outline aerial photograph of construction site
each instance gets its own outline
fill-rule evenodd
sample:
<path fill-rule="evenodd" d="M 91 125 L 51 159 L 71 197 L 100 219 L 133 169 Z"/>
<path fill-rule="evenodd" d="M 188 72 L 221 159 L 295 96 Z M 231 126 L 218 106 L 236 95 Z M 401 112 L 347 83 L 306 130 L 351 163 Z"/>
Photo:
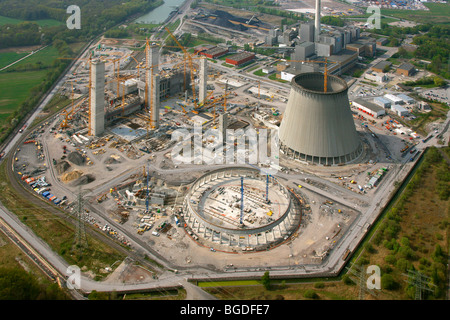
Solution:
<path fill-rule="evenodd" d="M 178 300 L 173 315 L 243 315 L 276 316 L 265 301 L 284 300 L 449 300 L 449 294 L 450 87 L 450 33 L 447 2 L 336 0 L 275 1 L 183 0 L 151 1 L 89 1 L 74 8 L 41 0 L 42 14 L 20 14 L 21 4 L 0 1 L 0 31 L 4 32 L 5 45 L 0 45 L 0 121 L 2 137 L 0 151 L 0 300 Z M 215 311 L 184 303 L 195 300 L 236 301 L 231 309 L 219 303 Z M 20 42 L 9 32 L 24 27 L 40 36 Z M 371 26 L 368 6 L 376 6 L 382 11 L 381 27 Z M 9 288 L 19 277 L 24 289 L 13 293 Z M 437 46 L 433 56 L 426 56 L 423 44 Z M 18 98 L 18 86 L 30 88 Z M 251 300 L 265 300 L 258 305 L 245 302 Z M 40 87 L 31 88 L 33 76 Z M 82 25 L 71 24 L 80 16 Z"/>

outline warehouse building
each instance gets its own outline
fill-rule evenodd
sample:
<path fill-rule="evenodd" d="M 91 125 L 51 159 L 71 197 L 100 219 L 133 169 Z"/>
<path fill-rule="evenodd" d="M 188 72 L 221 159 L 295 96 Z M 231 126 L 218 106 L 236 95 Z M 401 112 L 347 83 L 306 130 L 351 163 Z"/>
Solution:
<path fill-rule="evenodd" d="M 383 73 L 387 72 L 392 64 L 391 62 L 387 61 L 381 61 L 375 65 L 371 68 L 371 70 L 376 72 Z"/>
<path fill-rule="evenodd" d="M 379 106 L 380 106 L 386 109 L 391 107 L 391 101 L 383 97 L 377 97 L 373 99 L 373 102 Z"/>
<path fill-rule="evenodd" d="M 396 73 L 400 75 L 409 76 L 414 75 L 416 71 L 415 66 L 409 63 L 403 63 L 397 68 Z"/>
<path fill-rule="evenodd" d="M 387 100 L 391 101 L 391 108 L 394 105 L 403 105 L 404 103 L 403 99 L 400 98 L 392 94 L 387 94 L 383 96 L 385 97 L 383 98 L 389 99 Z"/>
<path fill-rule="evenodd" d="M 214 47 L 204 51 L 200 52 L 200 54 L 206 56 L 207 58 L 214 59 L 218 58 L 228 53 L 230 51 L 226 48 L 218 47 Z"/>
<path fill-rule="evenodd" d="M 408 115 L 408 110 L 401 106 L 402 105 L 397 105 L 393 104 L 391 108 L 397 115 L 403 117 Z"/>
<path fill-rule="evenodd" d="M 412 98 L 405 94 L 398 94 L 397 97 L 403 100 L 406 104 L 410 104 L 410 105 L 415 103 L 416 101 Z"/>
<path fill-rule="evenodd" d="M 373 117 L 376 118 L 384 116 L 386 114 L 385 110 L 381 107 L 375 104 L 365 100 L 361 99 L 355 99 L 353 102 L 353 106 L 364 113 L 368 114 Z"/>
<path fill-rule="evenodd" d="M 253 53 L 247 52 L 243 52 L 231 56 L 227 58 L 226 59 L 226 63 L 236 66 L 242 65 L 243 64 L 254 59 L 255 58 L 255 54 Z"/>

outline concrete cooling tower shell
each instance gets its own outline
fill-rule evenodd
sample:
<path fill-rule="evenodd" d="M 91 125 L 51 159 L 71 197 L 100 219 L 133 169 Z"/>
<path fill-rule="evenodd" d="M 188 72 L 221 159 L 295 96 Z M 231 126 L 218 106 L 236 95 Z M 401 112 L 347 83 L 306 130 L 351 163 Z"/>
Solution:
<path fill-rule="evenodd" d="M 286 155 L 292 158 L 325 165 L 333 165 L 351 162 L 361 155 L 363 147 L 355 127 L 347 95 L 348 87 L 344 80 L 336 76 L 328 75 L 327 84 L 327 92 L 324 92 L 324 75 L 320 73 L 304 73 L 296 76 L 292 79 L 290 95 L 280 128 L 279 134 L 281 149 Z"/>

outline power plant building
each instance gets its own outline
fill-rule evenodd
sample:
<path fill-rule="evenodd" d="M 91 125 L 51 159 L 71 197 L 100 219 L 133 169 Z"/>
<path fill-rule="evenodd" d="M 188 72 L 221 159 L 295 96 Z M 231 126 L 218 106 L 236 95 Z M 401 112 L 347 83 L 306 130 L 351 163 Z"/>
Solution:
<path fill-rule="evenodd" d="M 324 89 L 324 74 L 317 72 L 299 74 L 292 79 L 289 100 L 280 126 L 279 137 L 281 150 L 287 157 L 303 161 L 326 165 L 336 165 L 350 162 L 355 160 L 363 153 L 363 146 L 355 127 L 348 98 L 348 86 L 344 80 L 336 76 L 328 75 L 326 93 Z"/>

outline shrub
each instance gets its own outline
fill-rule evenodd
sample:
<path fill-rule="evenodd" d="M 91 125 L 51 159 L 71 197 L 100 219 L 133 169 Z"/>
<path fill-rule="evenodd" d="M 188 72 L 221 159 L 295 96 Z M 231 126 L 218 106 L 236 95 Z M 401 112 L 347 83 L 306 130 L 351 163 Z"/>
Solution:
<path fill-rule="evenodd" d="M 313 290 L 309 289 L 305 291 L 304 296 L 305 298 L 312 299 L 319 299 L 319 298 L 318 294 Z"/>
<path fill-rule="evenodd" d="M 314 285 L 315 288 L 317 288 L 321 289 L 325 287 L 325 284 L 322 282 L 316 282 Z"/>
<path fill-rule="evenodd" d="M 381 278 L 381 285 L 383 289 L 390 290 L 397 290 L 399 287 L 399 283 L 395 281 L 392 275 L 388 274 L 384 274 Z"/>

